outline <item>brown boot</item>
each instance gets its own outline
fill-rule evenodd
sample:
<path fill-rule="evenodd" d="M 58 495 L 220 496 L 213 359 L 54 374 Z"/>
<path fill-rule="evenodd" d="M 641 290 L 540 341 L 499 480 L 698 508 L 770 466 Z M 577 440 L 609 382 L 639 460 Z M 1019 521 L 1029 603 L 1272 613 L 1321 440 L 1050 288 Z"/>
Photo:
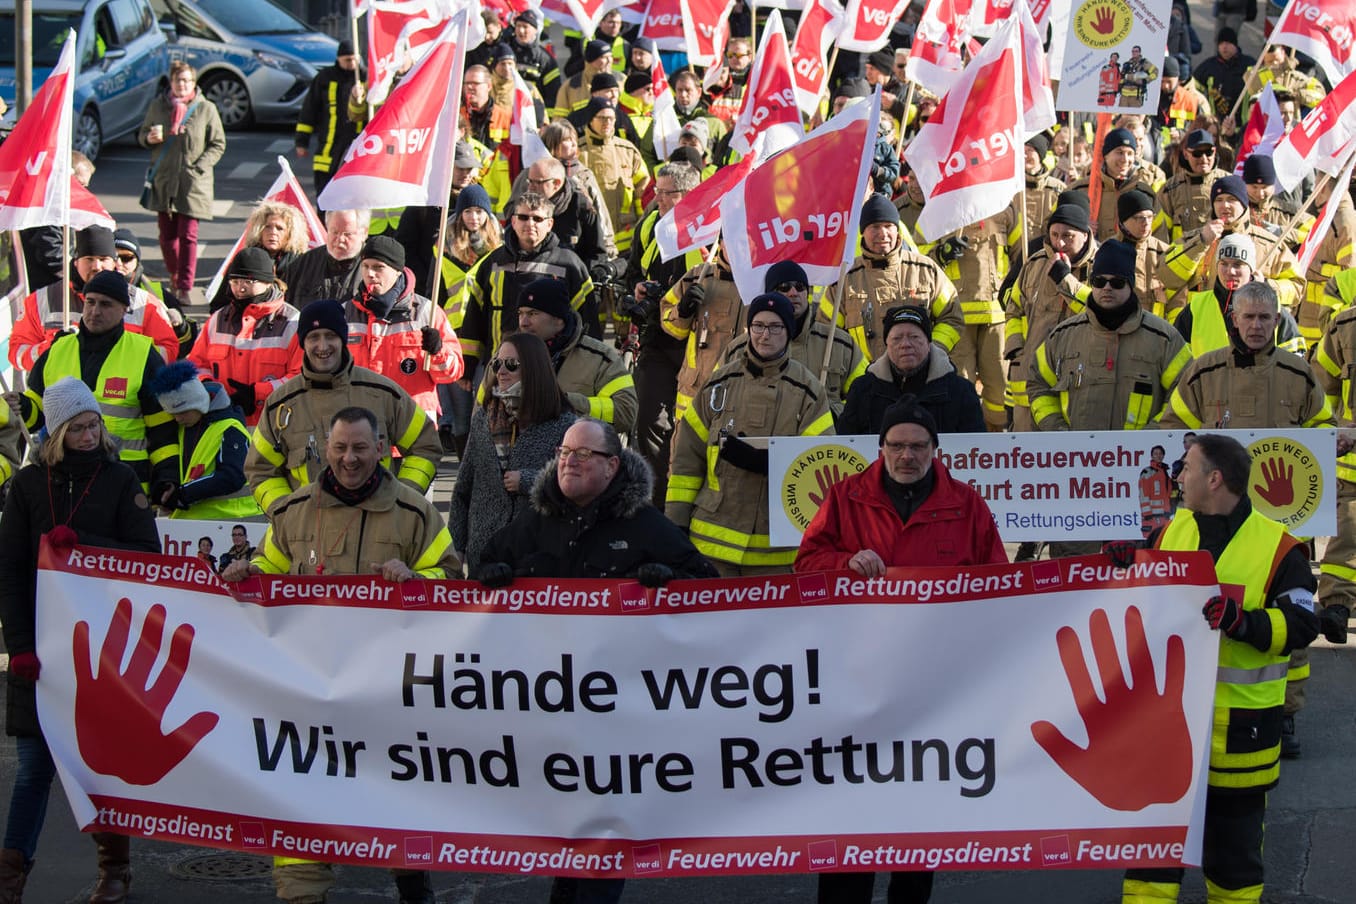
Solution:
<path fill-rule="evenodd" d="M 27 877 L 27 872 L 24 855 L 21 851 L 13 849 L 0 850 L 0 904 L 22 904 L 22 893 Z"/>
<path fill-rule="evenodd" d="M 130 841 L 127 836 L 110 833 L 94 833 L 92 837 L 96 845 L 98 861 L 98 879 L 89 900 L 90 904 L 123 904 L 127 897 L 131 882 L 130 859 Z"/>

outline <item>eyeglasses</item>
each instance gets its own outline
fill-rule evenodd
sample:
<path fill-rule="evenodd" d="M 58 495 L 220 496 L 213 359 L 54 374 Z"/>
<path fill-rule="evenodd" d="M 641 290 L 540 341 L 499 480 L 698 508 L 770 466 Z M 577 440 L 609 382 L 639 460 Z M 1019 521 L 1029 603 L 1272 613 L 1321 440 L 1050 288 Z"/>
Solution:
<path fill-rule="evenodd" d="M 82 435 L 88 432 L 100 429 L 103 425 L 102 418 L 95 418 L 91 420 L 79 421 L 72 420 L 67 423 L 67 433 L 75 435 Z"/>
<path fill-rule="evenodd" d="M 588 448 L 573 448 L 563 445 L 556 448 L 555 452 L 558 458 L 563 459 L 572 459 L 581 463 L 589 461 L 595 455 L 606 457 L 613 457 L 610 453 L 600 450 L 596 450 Z"/>
<path fill-rule="evenodd" d="M 1202 158 L 1214 156 L 1216 152 L 1216 148 L 1209 146 L 1187 150 L 1191 156 L 1198 158 Z"/>
<path fill-rule="evenodd" d="M 546 186 L 551 184 L 557 180 L 551 177 L 540 179 L 534 179 L 529 176 L 528 181 L 529 185 L 536 186 Z"/>
<path fill-rule="evenodd" d="M 534 214 L 522 214 L 514 213 L 514 219 L 520 222 L 531 222 L 537 224 L 543 223 L 551 217 Z"/>
<path fill-rule="evenodd" d="M 135 254 L 128 252 L 122 252 L 117 255 L 119 261 L 126 264 L 135 262 L 138 258 Z"/>
<path fill-rule="evenodd" d="M 790 292 L 804 293 L 808 291 L 809 286 L 805 283 L 797 281 L 779 283 L 774 290 L 783 294 Z"/>
<path fill-rule="evenodd" d="M 731 60 L 746 58 L 750 57 L 753 53 L 746 51 L 744 52 L 728 52 L 726 55 L 726 59 Z"/>
<path fill-rule="evenodd" d="M 662 189 L 655 189 L 655 195 L 662 195 L 667 197 L 685 195 L 687 191 L 679 189 L 666 190 Z"/>
<path fill-rule="evenodd" d="M 749 330 L 751 334 L 766 334 L 775 336 L 783 333 L 786 328 L 784 324 L 780 323 L 772 323 L 768 324 L 755 322 L 750 325 Z"/>
<path fill-rule="evenodd" d="M 926 454 L 932 447 L 931 442 L 893 442 L 888 440 L 883 444 L 888 453 L 899 454 L 907 451 L 917 455 Z"/>
<path fill-rule="evenodd" d="M 493 372 L 497 374 L 503 369 L 513 374 L 519 370 L 520 364 L 519 359 L 506 359 L 495 357 L 490 362 L 490 366 Z"/>
<path fill-rule="evenodd" d="M 1120 290 L 1126 288 L 1129 283 L 1128 280 L 1122 277 L 1115 276 L 1093 275 L 1090 279 L 1091 287 L 1099 289 L 1109 287 L 1115 290 Z"/>

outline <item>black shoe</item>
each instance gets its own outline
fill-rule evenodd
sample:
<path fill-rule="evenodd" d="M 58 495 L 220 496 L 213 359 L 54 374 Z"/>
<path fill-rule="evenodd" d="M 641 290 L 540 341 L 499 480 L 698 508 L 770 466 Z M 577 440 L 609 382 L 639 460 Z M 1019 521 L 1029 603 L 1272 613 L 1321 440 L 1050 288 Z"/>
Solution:
<path fill-rule="evenodd" d="M 446 454 L 452 454 L 456 452 L 456 446 L 450 425 L 438 427 L 438 433 L 443 453 Z"/>
<path fill-rule="evenodd" d="M 1039 556 L 1039 543 L 1027 541 L 1020 544 L 1015 557 L 1015 562 L 1020 562 L 1033 561 Z"/>
<path fill-rule="evenodd" d="M 1296 759 L 1300 757 L 1302 752 L 1301 744 L 1295 730 L 1295 722 L 1293 713 L 1283 715 L 1280 751 L 1281 757 L 1287 759 Z"/>
<path fill-rule="evenodd" d="M 399 897 L 400 904 L 437 904 L 429 873 L 425 871 L 418 872 L 403 870 L 398 870 L 395 876 L 395 882 Z"/>

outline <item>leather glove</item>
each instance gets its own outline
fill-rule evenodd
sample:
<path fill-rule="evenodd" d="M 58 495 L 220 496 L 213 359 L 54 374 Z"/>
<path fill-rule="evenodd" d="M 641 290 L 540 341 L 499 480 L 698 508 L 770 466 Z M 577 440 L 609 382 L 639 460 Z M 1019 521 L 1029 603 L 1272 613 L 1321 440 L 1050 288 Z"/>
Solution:
<path fill-rule="evenodd" d="M 757 448 L 744 441 L 738 436 L 728 436 L 723 443 L 718 456 L 737 468 L 754 473 L 765 475 L 769 473 L 769 461 L 768 450 Z"/>
<path fill-rule="evenodd" d="M 77 531 L 66 525 L 57 525 L 47 532 L 47 538 L 55 550 L 60 553 L 65 553 L 72 549 L 79 541 Z"/>
<path fill-rule="evenodd" d="M 491 562 L 481 564 L 477 578 L 484 587 L 494 589 L 505 587 L 511 584 L 514 577 L 513 568 L 508 563 L 500 562 Z"/>
<path fill-rule="evenodd" d="M 1212 629 L 1219 630 L 1232 639 L 1244 642 L 1249 632 L 1247 614 L 1240 603 L 1230 598 L 1217 595 L 1209 598 L 1202 611 L 1205 619 Z"/>
<path fill-rule="evenodd" d="M 652 562 L 643 564 L 638 568 L 636 576 L 639 583 L 648 588 L 656 588 L 663 587 L 674 578 L 674 572 L 670 567 L 662 563 Z"/>
<path fill-rule="evenodd" d="M 254 412 L 256 405 L 256 393 L 254 384 L 241 382 L 233 379 L 227 379 L 232 391 L 229 394 L 230 401 L 235 405 L 241 408 L 244 413 L 248 415 Z"/>
<path fill-rule="evenodd" d="M 940 263 L 947 264 L 957 261 L 963 257 L 969 246 L 968 240 L 963 236 L 959 236 L 944 241 L 938 246 L 936 254 Z"/>
<path fill-rule="evenodd" d="M 690 318 L 694 316 L 706 297 L 705 287 L 699 283 L 693 283 L 684 293 L 677 307 L 677 314 L 683 318 Z"/>
<path fill-rule="evenodd" d="M 1048 272 L 1050 279 L 1056 283 L 1060 283 L 1066 277 L 1071 273 L 1071 267 L 1064 259 L 1056 258 L 1052 264 Z"/>
<path fill-rule="evenodd" d="M 190 507 L 183 497 L 183 488 L 181 484 L 171 489 L 162 506 L 168 509 L 185 510 Z"/>
<path fill-rule="evenodd" d="M 436 355 L 441 351 L 443 344 L 443 340 L 440 331 L 433 327 L 423 327 L 421 331 L 421 346 L 423 351 L 431 355 Z"/>
<path fill-rule="evenodd" d="M 1128 568 L 1134 561 L 1138 545 L 1133 541 L 1119 540 L 1121 541 L 1109 541 L 1103 545 L 1102 551 L 1109 559 L 1114 567 L 1121 569 Z"/>
<path fill-rule="evenodd" d="M 9 670 L 13 675 L 28 681 L 36 682 L 40 676 L 41 664 L 35 653 L 31 652 L 26 652 L 10 656 Z"/>
<path fill-rule="evenodd" d="M 168 480 L 160 480 L 151 485 L 150 500 L 154 505 L 167 505 L 165 501 L 167 494 L 171 494 L 179 486 L 175 483 Z"/>
<path fill-rule="evenodd" d="M 1350 617 L 1350 609 L 1346 606 L 1339 604 L 1333 604 L 1324 608 L 1319 614 L 1321 632 L 1325 638 L 1332 643 L 1342 645 L 1347 642 L 1348 634 L 1348 621 Z"/>

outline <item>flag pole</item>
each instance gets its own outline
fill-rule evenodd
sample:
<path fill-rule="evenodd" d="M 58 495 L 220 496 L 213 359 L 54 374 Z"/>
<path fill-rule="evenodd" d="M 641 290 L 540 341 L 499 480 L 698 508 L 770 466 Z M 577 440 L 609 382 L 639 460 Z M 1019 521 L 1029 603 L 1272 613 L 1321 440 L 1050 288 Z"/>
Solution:
<path fill-rule="evenodd" d="M 1267 258 L 1259 268 L 1259 273 L 1264 273 L 1270 269 L 1279 254 L 1283 251 L 1286 241 L 1294 231 L 1302 217 L 1308 213 L 1318 194 L 1324 190 L 1334 179 L 1333 175 L 1325 172 L 1303 204 L 1287 222 L 1280 235 L 1275 245 L 1268 254 Z"/>
<path fill-rule="evenodd" d="M 1233 120 L 1235 131 L 1239 127 L 1236 117 L 1247 93 L 1246 88 L 1249 78 L 1256 73 L 1273 46 L 1274 42 L 1268 40 L 1265 45 L 1261 54 L 1243 77 L 1243 87 L 1240 91 L 1229 114 L 1226 119 Z M 1222 128 L 1224 120 L 1220 120 Z"/>
<path fill-rule="evenodd" d="M 63 329 L 69 329 L 71 324 L 70 297 L 71 288 L 70 275 L 70 237 L 69 204 L 63 216 L 62 229 L 62 259 L 63 263 L 62 278 Z"/>
<path fill-rule="evenodd" d="M 913 79 L 909 79 L 904 101 L 904 111 L 900 128 L 900 133 L 897 138 L 896 153 L 902 160 L 905 141 L 905 134 L 909 125 L 909 116 L 916 87 L 916 83 Z"/>
<path fill-rule="evenodd" d="M 834 303 L 831 317 L 829 321 L 829 333 L 826 341 L 825 352 L 819 374 L 820 385 L 827 385 L 825 381 L 831 358 L 837 322 L 845 289 L 845 282 L 847 273 L 852 263 L 850 259 L 843 262 L 840 268 L 834 294 Z M 807 328 L 811 326 L 816 318 L 818 311 L 812 311 L 808 313 Z"/>

